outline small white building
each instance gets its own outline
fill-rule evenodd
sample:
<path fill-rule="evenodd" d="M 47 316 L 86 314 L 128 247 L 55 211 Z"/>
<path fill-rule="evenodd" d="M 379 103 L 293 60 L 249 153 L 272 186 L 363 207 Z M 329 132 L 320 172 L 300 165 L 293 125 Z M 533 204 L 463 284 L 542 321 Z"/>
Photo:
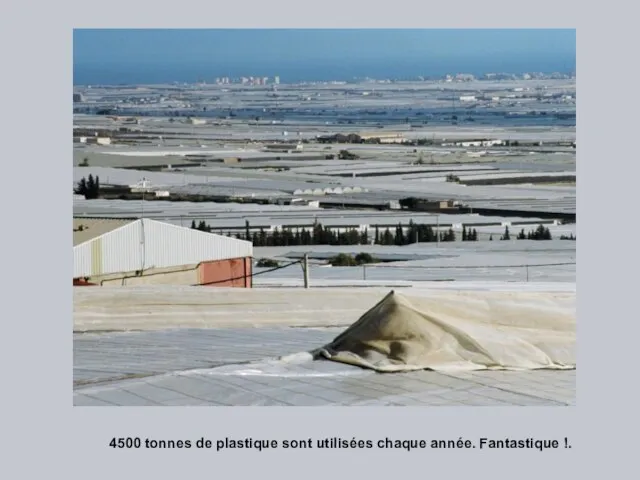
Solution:
<path fill-rule="evenodd" d="M 459 99 L 462 102 L 474 102 L 476 101 L 476 97 L 472 95 L 467 95 L 463 96 L 460 96 Z"/>
<path fill-rule="evenodd" d="M 469 147 L 489 147 L 498 145 L 502 145 L 505 143 L 501 140 L 478 140 L 474 141 L 460 142 L 455 143 L 456 146 Z"/>
<path fill-rule="evenodd" d="M 129 187 L 132 193 L 136 193 L 149 192 L 153 191 L 152 189 L 152 185 L 150 181 L 144 178 L 143 179 L 135 184 L 131 185 L 129 185 Z"/>
<path fill-rule="evenodd" d="M 111 143 L 111 138 L 107 137 L 99 137 L 96 136 L 92 137 L 80 137 L 80 143 L 94 144 L 99 145 L 110 145 Z M 84 141 L 81 139 L 84 138 Z"/>

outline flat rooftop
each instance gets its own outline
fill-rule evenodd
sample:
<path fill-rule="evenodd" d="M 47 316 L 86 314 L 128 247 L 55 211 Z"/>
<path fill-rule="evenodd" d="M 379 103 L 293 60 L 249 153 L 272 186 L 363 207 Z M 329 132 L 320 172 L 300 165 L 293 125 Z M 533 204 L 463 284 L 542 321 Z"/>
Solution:
<path fill-rule="evenodd" d="M 443 373 L 430 371 L 384 374 L 330 361 L 280 361 L 279 357 L 307 352 L 331 341 L 387 292 L 385 287 L 338 289 L 240 289 L 184 287 L 86 287 L 74 289 L 74 406 L 197 405 L 415 405 L 436 406 L 467 405 L 511 405 L 562 406 L 575 404 L 575 370 L 489 371 Z M 575 285 L 555 284 L 457 283 L 453 285 L 422 283 L 396 289 L 400 291 L 410 288 L 412 295 L 436 295 L 442 291 L 487 293 L 518 292 L 533 299 L 543 297 L 566 307 L 575 302 Z"/>
<path fill-rule="evenodd" d="M 564 406 L 575 404 L 575 371 L 532 371 L 522 372 L 496 371 L 445 373 L 426 371 L 392 374 L 383 374 L 329 361 L 318 361 L 308 364 L 282 366 L 265 360 L 287 352 L 301 351 L 314 348 L 333 339 L 342 329 L 304 329 L 261 328 L 257 329 L 195 329 L 74 336 L 74 406 L 175 406 L 179 405 L 242 406 L 409 405 L 438 406 Z"/>
<path fill-rule="evenodd" d="M 125 225 L 131 222 L 133 220 L 121 219 L 109 219 L 87 218 L 73 218 L 73 246 L 75 246 L 93 239 Z"/>

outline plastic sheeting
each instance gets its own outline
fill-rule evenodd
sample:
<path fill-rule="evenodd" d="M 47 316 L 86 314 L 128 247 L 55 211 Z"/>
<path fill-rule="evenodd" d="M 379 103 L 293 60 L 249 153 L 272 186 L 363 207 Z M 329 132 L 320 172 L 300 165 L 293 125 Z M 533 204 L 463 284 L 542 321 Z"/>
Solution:
<path fill-rule="evenodd" d="M 392 372 L 428 369 L 438 371 L 452 371 L 494 369 L 517 370 L 548 369 L 575 369 L 575 295 L 537 295 L 533 293 L 466 293 L 450 294 L 440 293 L 435 297 L 410 298 L 392 291 L 351 326 L 327 345 L 313 352 L 313 356 L 384 372 Z"/>

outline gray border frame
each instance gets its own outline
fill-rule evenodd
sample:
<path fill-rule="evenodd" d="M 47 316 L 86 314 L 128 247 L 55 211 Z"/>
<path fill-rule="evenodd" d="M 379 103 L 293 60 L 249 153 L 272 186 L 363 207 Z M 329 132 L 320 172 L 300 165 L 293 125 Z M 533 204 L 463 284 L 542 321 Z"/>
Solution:
<path fill-rule="evenodd" d="M 422 469 L 424 475 L 443 474 L 450 478 L 489 475 L 494 478 L 557 478 L 597 472 L 602 463 L 608 476 L 626 470 L 634 440 L 624 410 L 632 398 L 625 353 L 635 351 L 634 279 L 618 267 L 629 265 L 637 230 L 622 209 L 609 210 L 609 205 L 627 205 L 625 193 L 635 191 L 634 176 L 619 174 L 635 168 L 628 163 L 630 144 L 608 142 L 608 138 L 635 137 L 635 120 L 629 111 L 610 112 L 609 106 L 627 105 L 634 92 L 620 87 L 604 91 L 604 86 L 622 78 L 633 78 L 635 67 L 623 49 L 636 43 L 629 37 L 615 44 L 616 32 L 635 32 L 638 27 L 622 24 L 629 16 L 607 4 L 615 19 L 615 27 L 599 23 L 591 32 L 585 24 L 592 14 L 588 4 L 542 0 L 534 5 L 502 1 L 392 4 L 327 0 L 313 9 L 313 15 L 301 15 L 307 5 L 293 1 L 244 2 L 219 4 L 201 1 L 131 3 L 118 0 L 96 7 L 85 2 L 11 5 L 0 32 L 6 55 L 3 76 L 9 135 L 5 138 L 5 189 L 8 220 L 3 231 L 5 290 L 2 318 L 10 330 L 3 335 L 4 368 L 10 380 L 3 385 L 5 422 L 3 440 L 5 478 L 40 478 L 60 472 L 68 478 L 190 478 L 196 476 L 324 477 L 334 474 L 393 478 L 401 472 Z M 282 26 L 309 27 L 566 27 L 580 23 L 581 91 L 589 92 L 579 99 L 587 114 L 580 116 L 580 164 L 582 247 L 585 274 L 581 279 L 579 300 L 582 386 L 580 408 L 478 408 L 468 407 L 436 408 L 306 408 L 252 407 L 77 408 L 72 407 L 71 264 L 70 194 L 59 185 L 69 181 L 69 125 L 71 121 L 72 27 L 278 27 Z M 570 439 L 574 448 L 543 452 L 515 450 L 419 451 L 414 452 L 365 450 L 291 451 L 150 451 L 112 450 L 107 446 L 111 438 L 128 436 L 168 439 L 246 437 L 279 439 L 336 436 L 346 438 L 459 439 L 518 437 Z M 596 241 L 609 233 L 608 224 L 625 231 L 610 244 Z M 28 183 L 42 198 L 22 190 Z M 612 412 L 596 411 L 611 401 Z M 596 162 L 606 159 L 607 169 Z"/>

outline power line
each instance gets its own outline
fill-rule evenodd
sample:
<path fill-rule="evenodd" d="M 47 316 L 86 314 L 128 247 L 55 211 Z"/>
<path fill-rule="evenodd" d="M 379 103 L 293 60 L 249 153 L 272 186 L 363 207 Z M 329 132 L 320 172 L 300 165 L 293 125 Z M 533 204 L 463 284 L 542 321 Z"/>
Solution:
<path fill-rule="evenodd" d="M 204 286 L 225 283 L 233 281 L 242 279 L 251 278 L 285 268 L 297 264 L 301 264 L 303 260 L 297 260 L 287 264 L 276 267 L 256 273 L 252 273 L 248 275 L 243 275 L 238 277 L 215 281 L 191 285 L 194 286 Z"/>
<path fill-rule="evenodd" d="M 527 268 L 576 265 L 576 262 L 564 262 L 562 263 L 530 264 L 509 265 L 459 266 L 408 266 L 392 265 L 384 266 L 372 264 L 361 265 L 367 268 L 410 269 L 496 269 L 519 268 Z M 290 263 L 259 272 L 227 279 L 191 285 L 194 286 L 203 286 L 219 284 L 253 277 L 273 272 L 297 264 L 301 264 L 304 260 L 297 260 Z"/>
<path fill-rule="evenodd" d="M 533 264 L 507 265 L 494 265 L 476 266 L 478 265 L 470 266 L 437 266 L 413 265 L 415 266 L 389 265 L 385 266 L 373 264 L 366 264 L 366 268 L 387 268 L 391 269 L 395 268 L 400 269 L 482 269 L 505 268 L 533 268 L 537 267 L 560 266 L 576 265 L 576 262 L 565 262 L 561 263 Z"/>

